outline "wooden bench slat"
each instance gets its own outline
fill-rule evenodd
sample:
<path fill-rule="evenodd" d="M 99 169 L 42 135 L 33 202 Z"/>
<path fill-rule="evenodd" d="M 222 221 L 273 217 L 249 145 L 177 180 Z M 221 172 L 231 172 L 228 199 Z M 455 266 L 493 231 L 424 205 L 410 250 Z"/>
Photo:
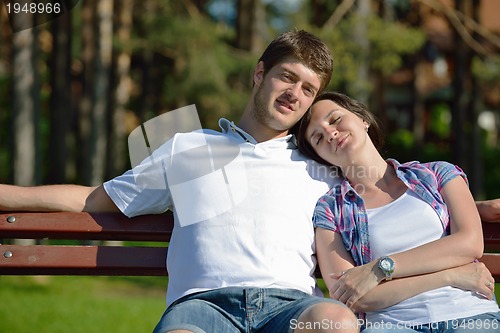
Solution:
<path fill-rule="evenodd" d="M 485 253 L 481 259 L 479 260 L 482 262 L 487 266 L 494 278 L 497 282 L 500 282 L 500 253 Z"/>
<path fill-rule="evenodd" d="M 115 247 L 105 246 L 20 245 L 0 245 L 0 275 L 120 275 L 131 276 L 135 275 L 156 276 L 167 275 L 165 267 L 166 247 L 157 247 L 146 245 L 142 247 L 119 246 Z M 0 239 L 13 239 L 17 238 L 30 239 L 103 240 L 117 240 L 169 242 L 173 226 L 173 218 L 170 212 L 160 215 L 148 215 L 129 219 L 120 213 L 100 213 L 96 214 L 60 212 L 51 213 L 23 212 L 8 213 L 2 212 L 0 216 Z M 481 259 L 488 267 L 496 279 L 500 282 L 500 253 L 493 253 L 500 251 L 500 223 L 491 223 L 483 222 L 483 231 L 485 246 L 485 254 Z M 15 222 L 7 222 L 9 216 L 15 216 Z M 11 257 L 3 255 L 8 252 L 12 253 Z M 315 276 L 320 277 L 318 269 Z"/>
<path fill-rule="evenodd" d="M 483 235 L 485 247 L 485 252 L 494 251 L 500 251 L 500 223 L 496 223 L 482 222 L 483 231 Z"/>
<path fill-rule="evenodd" d="M 171 212 L 160 215 L 146 215 L 132 218 L 128 218 L 121 213 L 82 213 L 68 212 L 46 213 L 33 213 L 17 212 L 19 213 L 0 214 L 0 238 L 41 239 L 98 240 L 120 240 L 169 242 L 173 226 L 173 218 Z M 16 221 L 11 223 L 7 221 L 9 217 L 14 217 Z"/>
<path fill-rule="evenodd" d="M 103 246 L 64 246 L 42 245 L 0 245 L 0 275 L 114 275 L 133 276 L 137 275 L 158 276 L 167 275 L 166 262 L 167 249 L 163 247 L 125 247 Z"/>

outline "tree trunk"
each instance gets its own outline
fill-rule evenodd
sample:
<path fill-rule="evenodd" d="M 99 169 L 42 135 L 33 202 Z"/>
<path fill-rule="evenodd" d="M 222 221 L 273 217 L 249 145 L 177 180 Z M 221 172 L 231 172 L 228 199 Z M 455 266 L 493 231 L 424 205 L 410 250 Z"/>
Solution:
<path fill-rule="evenodd" d="M 354 32 L 356 41 L 361 49 L 361 55 L 360 57 L 361 61 L 358 65 L 358 78 L 357 82 L 361 85 L 355 88 L 356 92 L 356 99 L 365 104 L 368 105 L 369 93 L 367 89 L 362 86 L 370 81 L 369 63 L 368 63 L 370 48 L 368 37 L 368 31 L 367 20 L 371 13 L 371 0 L 358 0 L 357 15 L 359 20 L 356 31 Z"/>
<path fill-rule="evenodd" d="M 454 73 L 452 85 L 453 90 L 452 111 L 452 126 L 453 130 L 452 151 L 452 156 L 453 162 L 457 164 L 467 172 L 469 170 L 468 157 L 470 150 L 466 140 L 469 136 L 466 129 L 467 127 L 467 108 L 469 104 L 470 96 L 470 84 L 471 74 L 470 70 L 471 54 L 470 50 L 456 30 L 455 32 Z M 455 7 L 467 15 L 466 3 L 458 0 L 455 0 Z"/>
<path fill-rule="evenodd" d="M 414 66 L 414 73 L 413 98 L 412 102 L 413 106 L 412 129 L 414 140 L 413 154 L 412 159 L 421 160 L 424 143 L 425 131 L 425 92 L 426 77 L 424 68 L 425 64 L 424 60 L 418 57 Z"/>
<path fill-rule="evenodd" d="M 93 61 L 96 53 L 94 40 L 96 34 L 94 30 L 95 1 L 83 1 L 81 10 L 82 26 L 81 30 L 82 46 L 82 54 L 83 80 L 81 98 L 77 124 L 78 138 L 77 174 L 81 177 L 77 182 L 87 185 L 91 185 L 91 169 L 90 148 L 91 126 L 91 121 L 94 67 Z"/>
<path fill-rule="evenodd" d="M 130 43 L 133 7 L 134 0 L 123 0 L 118 3 L 116 29 L 116 35 L 120 46 L 120 50 L 114 54 L 113 64 L 114 72 L 114 78 L 113 83 L 115 81 L 113 106 L 110 113 L 110 132 L 106 178 L 111 178 L 124 171 L 127 165 L 126 124 L 126 105 L 130 98 L 131 86 L 130 70 L 131 58 L 131 50 L 127 47 Z"/>
<path fill-rule="evenodd" d="M 91 173 L 90 185 L 100 185 L 104 180 L 107 149 L 107 129 L 106 114 L 109 106 L 107 102 L 109 94 L 113 31 L 113 24 L 112 20 L 113 14 L 113 0 L 100 0 L 97 4 L 96 20 L 97 26 L 97 36 L 96 54 L 93 101 L 92 124 L 91 147 L 92 175 Z"/>
<path fill-rule="evenodd" d="M 36 45 L 34 33 L 34 29 L 27 29 L 13 34 L 13 100 L 12 135 L 13 141 L 12 156 L 13 184 L 26 186 L 37 184 L 37 175 L 36 171 L 39 167 L 36 162 L 37 160 L 37 125 L 38 97 L 35 98 L 35 93 L 39 91 L 35 86 L 36 78 L 35 74 L 37 70 L 34 56 L 36 49 Z M 23 15 L 22 20 L 33 19 L 30 15 Z"/>
<path fill-rule="evenodd" d="M 479 84 L 472 74 L 471 77 L 471 97 L 468 108 L 471 112 L 469 121 L 472 125 L 471 142 L 471 158 L 472 162 L 470 167 L 469 182 L 471 191 L 476 199 L 485 199 L 484 184 L 484 173 L 483 175 L 484 166 L 482 152 L 482 139 L 481 128 L 479 127 L 478 120 L 480 109 L 483 106 L 481 98 L 481 94 Z M 480 0 L 474 0 L 471 7 L 472 17 L 476 22 L 480 23 L 479 6 L 480 8 Z M 474 34 L 474 39 L 478 40 L 477 34 Z"/>
<path fill-rule="evenodd" d="M 266 27 L 265 20 L 265 12 L 261 0 L 240 0 L 238 3 L 237 11 L 236 33 L 237 31 L 236 47 L 254 53 L 261 51 L 264 47 L 263 37 L 266 33 L 262 30 Z"/>
<path fill-rule="evenodd" d="M 51 79 L 50 118 L 49 159 L 50 159 L 47 182 L 50 183 L 66 183 L 67 145 L 68 124 L 70 123 L 71 112 L 70 72 L 71 50 L 71 15 L 67 14 L 59 17 L 52 22 L 53 48 L 53 52 L 51 58 Z"/>
<path fill-rule="evenodd" d="M 39 181 L 39 175 L 37 171 L 40 170 L 38 147 L 38 142 L 39 90 L 37 86 L 38 80 L 37 75 L 38 69 L 36 65 L 37 46 L 36 39 L 36 29 L 26 29 L 13 34 L 12 59 L 13 57 L 13 73 L 12 80 L 13 84 L 12 127 L 12 161 L 13 183 L 18 185 L 27 186 L 36 185 Z M 35 240 L 25 239 L 19 239 L 14 241 L 16 244 L 25 245 L 35 244 Z M 20 17 L 24 20 L 34 21 L 31 15 L 27 14 Z M 21 18 L 12 16 L 12 19 Z M 23 25 L 28 23 L 23 20 Z"/>

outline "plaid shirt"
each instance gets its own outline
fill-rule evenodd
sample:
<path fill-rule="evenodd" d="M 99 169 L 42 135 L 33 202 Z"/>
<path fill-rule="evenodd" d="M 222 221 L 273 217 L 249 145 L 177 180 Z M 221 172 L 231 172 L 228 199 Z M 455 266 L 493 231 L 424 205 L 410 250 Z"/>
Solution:
<path fill-rule="evenodd" d="M 318 200 L 313 217 L 314 227 L 327 229 L 341 234 L 345 248 L 350 252 L 356 265 L 365 264 L 373 260 L 370 250 L 367 215 L 363 200 L 356 192 L 346 178 L 340 184 L 332 188 Z M 395 160 L 389 158 L 386 162 L 395 169 L 397 175 L 406 185 L 410 189 L 433 208 L 438 215 L 444 229 L 449 233 L 449 227 L 450 217 L 446 206 L 440 192 L 444 185 L 449 181 L 458 176 L 462 176 L 467 181 L 465 173 L 458 167 L 447 162 L 438 162 L 422 163 L 415 161 L 401 164 Z"/>

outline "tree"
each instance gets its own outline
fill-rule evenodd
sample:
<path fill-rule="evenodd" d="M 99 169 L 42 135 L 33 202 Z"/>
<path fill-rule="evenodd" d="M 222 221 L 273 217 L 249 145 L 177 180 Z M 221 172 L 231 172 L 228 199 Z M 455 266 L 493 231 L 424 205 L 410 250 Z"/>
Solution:
<path fill-rule="evenodd" d="M 13 103 L 12 108 L 14 111 L 12 117 L 13 124 L 12 129 L 13 144 L 12 151 L 12 163 L 13 183 L 20 185 L 35 185 L 38 181 L 38 177 L 36 170 L 40 170 L 37 157 L 37 143 L 38 125 L 39 100 L 37 93 L 39 89 L 35 86 L 36 82 L 37 68 L 35 58 L 36 50 L 35 29 L 26 29 L 13 34 L 13 45 L 12 49 L 13 67 Z M 22 16 L 12 16 L 13 20 L 19 19 L 28 20 L 33 20 L 33 16 L 27 14 Z"/>
<path fill-rule="evenodd" d="M 113 53 L 113 87 L 114 93 L 112 106 L 110 107 L 109 128 L 109 142 L 107 158 L 107 166 L 106 179 L 115 176 L 123 171 L 127 166 L 126 158 L 127 154 L 126 148 L 126 142 L 127 130 L 126 125 L 127 107 L 130 97 L 132 81 L 130 76 L 131 56 L 132 51 L 130 46 L 131 38 L 132 19 L 134 0 L 122 0 L 117 3 L 115 30 L 116 34 L 117 46 Z"/>
<path fill-rule="evenodd" d="M 266 26 L 265 19 L 265 11 L 261 0 L 242 0 L 238 2 L 237 8 L 236 29 L 236 47 L 243 50 L 249 51 L 252 53 L 257 53 L 262 50 L 264 46 L 263 37 L 264 33 L 261 31 Z"/>
<path fill-rule="evenodd" d="M 67 144 L 68 126 L 71 122 L 71 94 L 70 83 L 71 43 L 72 27 L 70 14 L 66 14 L 59 17 L 52 22 L 52 30 L 53 42 L 52 53 L 50 58 L 51 68 L 51 82 L 50 111 L 49 157 L 47 183 L 64 183 L 66 180 L 66 165 L 68 160 L 67 149 Z"/>
<path fill-rule="evenodd" d="M 96 12 L 97 36 L 96 40 L 95 73 L 93 88 L 93 100 L 91 142 L 91 152 L 90 157 L 92 165 L 90 184 L 95 185 L 101 184 L 105 178 L 105 171 L 107 148 L 107 119 L 106 115 L 109 108 L 108 99 L 110 88 L 110 77 L 112 54 L 113 24 L 113 0 L 99 0 L 97 3 Z"/>
<path fill-rule="evenodd" d="M 77 155 L 77 173 L 80 177 L 77 181 L 82 184 L 89 185 L 92 183 L 90 156 L 91 120 L 93 96 L 94 61 L 96 50 L 94 41 L 96 34 L 94 30 L 95 1 L 83 1 L 81 5 L 81 56 L 82 70 L 79 81 L 81 93 L 77 101 L 79 106 L 76 125 L 78 134 L 77 144 L 78 148 Z"/>

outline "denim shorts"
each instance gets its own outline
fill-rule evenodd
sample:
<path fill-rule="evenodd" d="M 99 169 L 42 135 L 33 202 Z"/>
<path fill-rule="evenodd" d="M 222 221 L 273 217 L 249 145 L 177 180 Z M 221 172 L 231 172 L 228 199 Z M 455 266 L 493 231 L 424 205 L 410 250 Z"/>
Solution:
<path fill-rule="evenodd" d="M 325 302 L 341 304 L 335 300 L 314 296 L 295 290 L 268 288 L 250 288 L 228 287 L 187 295 L 177 300 L 167 308 L 155 329 L 153 333 L 163 333 L 173 330 L 183 329 L 198 333 L 248 333 L 252 332 L 265 333 L 292 333 L 298 318 L 303 311 L 312 305 Z"/>
<path fill-rule="evenodd" d="M 494 313 L 487 313 L 465 318 L 420 325 L 411 327 L 401 324 L 391 324 L 387 323 L 383 324 L 374 323 L 371 328 L 366 328 L 360 332 L 365 333 L 417 333 L 488 333 L 500 332 L 500 312 Z"/>

